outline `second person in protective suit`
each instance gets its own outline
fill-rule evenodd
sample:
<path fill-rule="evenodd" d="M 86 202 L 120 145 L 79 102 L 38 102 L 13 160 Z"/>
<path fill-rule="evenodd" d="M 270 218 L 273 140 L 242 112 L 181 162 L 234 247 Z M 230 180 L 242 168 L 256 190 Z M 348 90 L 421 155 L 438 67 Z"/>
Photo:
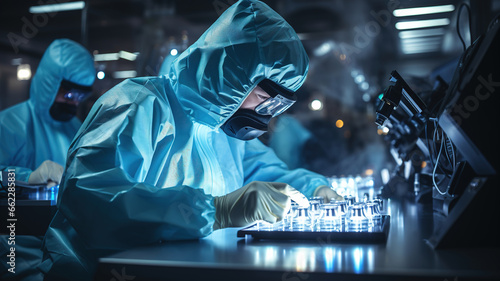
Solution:
<path fill-rule="evenodd" d="M 327 185 L 327 178 L 303 169 L 290 170 L 276 156 L 272 150 L 255 138 L 266 131 L 269 120 L 293 105 L 296 90 L 303 84 L 308 70 L 308 57 L 297 35 L 284 19 L 262 2 L 242 0 L 232 6 L 192 45 L 173 62 L 167 76 L 129 79 L 114 87 L 97 101 L 76 136 L 68 152 L 67 166 L 60 189 L 58 211 L 45 238 L 46 259 L 41 267 L 50 277 L 79 278 L 91 278 L 98 257 L 114 251 L 167 240 L 196 239 L 210 234 L 214 229 L 247 225 L 257 220 L 276 221 L 283 217 L 290 205 L 290 198 L 307 205 L 307 197 L 320 194 L 330 198 L 337 196 Z"/>
<path fill-rule="evenodd" d="M 17 181 L 31 184 L 48 185 L 58 184 L 61 178 L 68 148 L 82 122 L 76 118 L 78 103 L 89 95 L 95 79 L 95 70 L 92 56 L 83 46 L 69 39 L 58 39 L 51 43 L 45 52 L 30 85 L 30 99 L 0 112 L 0 166 L 0 170 L 4 172 L 4 178 L 7 170 L 14 170 Z"/>
<path fill-rule="evenodd" d="M 30 85 L 29 100 L 20 103 L 0 112 L 0 171 L 3 175 L 3 186 L 7 186 L 8 173 L 15 174 L 17 190 L 21 190 L 20 184 L 52 186 L 60 183 L 63 172 L 68 149 L 72 140 L 82 123 L 75 117 L 78 103 L 89 94 L 95 79 L 95 70 L 92 56 L 83 46 L 69 39 L 57 39 L 46 49 Z M 17 266 L 15 275 L 7 271 L 7 265 L 4 261 L 0 267 L 0 280 L 32 280 L 36 278 L 27 276 L 40 275 L 35 266 L 42 260 L 41 246 L 42 238 L 38 236 L 32 236 L 22 235 L 18 232 L 16 239 Z M 0 256 L 5 257 L 12 245 L 2 236 L 0 240 Z"/>

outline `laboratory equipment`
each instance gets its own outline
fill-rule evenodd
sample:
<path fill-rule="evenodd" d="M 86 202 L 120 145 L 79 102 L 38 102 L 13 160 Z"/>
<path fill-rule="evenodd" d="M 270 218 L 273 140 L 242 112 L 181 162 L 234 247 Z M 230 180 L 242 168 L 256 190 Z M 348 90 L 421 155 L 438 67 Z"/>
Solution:
<path fill-rule="evenodd" d="M 323 210 L 323 214 L 320 220 L 320 226 L 318 227 L 325 229 L 340 229 L 342 226 L 342 216 L 345 214 L 342 214 L 340 209 L 340 205 L 336 203 L 329 203 L 321 206 Z"/>
<path fill-rule="evenodd" d="M 350 205 L 345 201 L 337 201 L 329 203 L 322 203 L 318 200 L 310 200 L 310 207 L 305 207 L 297 206 L 290 208 L 294 210 L 288 213 L 284 220 L 273 224 L 261 221 L 238 231 L 237 236 L 242 237 L 250 235 L 257 239 L 298 240 L 324 239 L 334 242 L 363 242 L 384 243 L 387 238 L 390 226 L 390 216 L 380 214 L 379 204 L 375 202 L 354 202 Z"/>
<path fill-rule="evenodd" d="M 361 231 L 368 228 L 368 218 L 364 216 L 363 210 L 363 206 L 365 205 L 358 203 L 349 206 L 348 213 L 347 222 L 347 226 L 348 230 L 353 231 Z"/>
<path fill-rule="evenodd" d="M 323 210 L 321 206 L 323 205 L 323 198 L 313 198 L 309 199 L 310 206 L 309 207 L 308 214 L 310 218 L 310 222 L 314 228 L 316 225 L 323 214 Z"/>
<path fill-rule="evenodd" d="M 346 199 L 344 200 L 348 202 L 348 205 L 352 205 L 356 202 L 356 198 L 353 196 L 345 196 L 344 198 Z"/>
<path fill-rule="evenodd" d="M 284 223 L 287 224 L 292 223 L 293 218 L 297 216 L 298 212 L 298 208 L 299 206 L 296 202 L 292 201 L 291 204 L 290 210 L 289 211 L 285 217 L 284 219 Z"/>
<path fill-rule="evenodd" d="M 363 213 L 366 218 L 367 218 L 370 225 L 375 225 L 380 223 L 382 217 L 380 213 L 379 204 L 375 202 L 367 202 L 367 203 L 363 205 Z"/>
<path fill-rule="evenodd" d="M 375 188 L 373 176 L 369 175 L 363 175 L 365 176 L 359 175 L 353 176 L 333 176 L 328 179 L 331 187 L 337 194 L 352 202 L 365 199 L 365 197 L 368 201 L 379 193 L 379 187 Z M 337 198 L 333 198 L 337 200 Z"/>
<path fill-rule="evenodd" d="M 339 210 L 341 218 L 341 222 L 344 223 L 345 223 L 345 219 L 348 209 L 348 201 L 339 201 L 335 202 L 339 205 Z"/>
<path fill-rule="evenodd" d="M 500 245 L 498 237 L 498 221 L 490 218 L 500 216 L 500 209 L 496 207 L 500 192 L 498 180 L 499 162 L 499 143 L 491 134 L 496 131 L 493 120 L 500 120 L 499 110 L 500 104 L 498 92 L 500 84 L 498 66 L 500 56 L 497 50 L 500 48 L 500 22 L 498 16 L 490 24 L 484 34 L 472 43 L 462 55 L 449 85 L 439 77 L 431 94 L 424 102 L 408 85 L 397 71 L 392 71 L 390 81 L 394 83 L 381 95 L 377 110 L 377 124 L 388 129 L 386 139 L 389 143 L 398 165 L 393 177 L 382 187 L 382 196 L 387 197 L 399 196 L 409 197 L 413 196 L 418 201 L 433 200 L 435 228 L 428 242 L 432 248 L 457 247 L 488 247 Z"/>
<path fill-rule="evenodd" d="M 437 184 L 433 195 L 433 199 L 441 199 L 441 215 L 435 231 L 429 240 L 429 244 L 434 248 L 465 246 L 480 246 L 487 247 L 500 246 L 500 241 L 498 237 L 498 219 L 491 219 L 500 217 L 500 210 L 497 206 L 500 195 L 498 172 L 500 168 L 498 140 L 491 135 L 497 130 L 495 123 L 500 119 L 499 109 L 500 103 L 498 92 L 500 84 L 498 66 L 500 59 L 498 51 L 500 47 L 500 24 L 498 16 L 490 24 L 486 33 L 476 40 L 463 54 L 441 107 L 442 111 L 438 121 L 439 126 L 448 138 L 443 144 L 443 152 L 444 156 L 448 155 L 449 148 L 453 149 L 451 155 L 453 160 L 450 171 L 445 174 L 450 179 L 443 184 Z"/>
<path fill-rule="evenodd" d="M 293 229 L 302 230 L 311 227 L 311 217 L 309 214 L 309 207 L 307 207 L 299 206 L 297 209 L 296 216 L 292 218 L 292 222 L 291 226 Z"/>

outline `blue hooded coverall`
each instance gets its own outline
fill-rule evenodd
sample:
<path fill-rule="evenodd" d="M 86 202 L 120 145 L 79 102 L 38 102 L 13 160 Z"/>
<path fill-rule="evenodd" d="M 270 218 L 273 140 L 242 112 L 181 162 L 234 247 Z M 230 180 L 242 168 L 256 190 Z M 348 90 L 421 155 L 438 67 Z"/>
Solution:
<path fill-rule="evenodd" d="M 95 269 L 97 258 L 115 251 L 167 240 L 196 239 L 209 235 L 213 230 L 215 212 L 213 198 L 233 191 L 252 181 L 285 182 L 296 188 L 307 196 L 311 196 L 317 187 L 328 183 L 325 177 L 303 169 L 291 170 L 277 158 L 273 151 L 258 140 L 244 141 L 229 137 L 219 128 L 239 107 L 245 98 L 260 81 L 267 78 L 293 91 L 297 90 L 303 83 L 308 69 L 308 58 L 298 36 L 284 19 L 262 2 L 243 0 L 228 8 L 210 28 L 172 63 L 169 74 L 164 76 L 128 79 L 106 93 L 96 102 L 69 149 L 66 170 L 60 188 L 58 210 L 45 237 L 46 258 L 41 268 L 49 272 L 49 276 L 63 276 L 72 280 L 90 278 Z"/>
<path fill-rule="evenodd" d="M 11 107 L 0 112 L 0 170 L 15 169 L 17 181 L 27 182 L 31 172 L 46 160 L 51 160 L 63 166 L 65 163 L 67 151 L 72 140 L 82 123 L 75 117 L 67 122 L 56 121 L 50 115 L 49 110 L 55 99 L 62 79 L 84 86 L 92 86 L 95 78 L 95 70 L 92 57 L 88 51 L 77 43 L 68 39 L 57 39 L 47 48 L 33 77 L 30 88 L 30 98 L 26 101 Z"/>
<path fill-rule="evenodd" d="M 95 71 L 93 59 L 89 52 L 76 42 L 66 39 L 58 39 L 51 43 L 45 52 L 31 82 L 29 100 L 11 107 L 0 112 L 0 171 L 4 171 L 3 181 L 5 186 L 7 180 L 6 171 L 14 168 L 16 181 L 28 182 L 29 175 L 44 161 L 51 160 L 64 166 L 68 149 L 73 138 L 80 127 L 81 123 L 76 117 L 66 122 L 55 121 L 50 115 L 49 110 L 54 101 L 60 85 L 63 79 L 79 85 L 90 86 L 94 83 Z M 25 275 L 35 270 L 35 265 L 41 261 L 41 239 L 33 236 L 22 236 L 18 234 L 16 238 L 16 275 L 7 271 L 5 261 L 0 267 L 0 280 L 20 280 Z M 0 251 L 2 258 L 12 245 L 7 245 L 7 240 L 0 236 Z"/>

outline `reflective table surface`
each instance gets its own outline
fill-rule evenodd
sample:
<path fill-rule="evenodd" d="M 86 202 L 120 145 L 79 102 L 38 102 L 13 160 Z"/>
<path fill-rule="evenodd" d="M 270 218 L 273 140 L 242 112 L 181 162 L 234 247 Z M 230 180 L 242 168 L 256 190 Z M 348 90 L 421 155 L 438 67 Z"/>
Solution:
<path fill-rule="evenodd" d="M 16 188 L 15 198 L 16 206 L 56 206 L 57 202 L 57 197 L 59 189 L 59 185 L 48 188 L 44 186 L 37 186 L 29 187 L 17 185 Z M 2 194 L 0 201 L 0 206 L 7 206 L 6 193 L 4 197 Z"/>
<path fill-rule="evenodd" d="M 391 224 L 388 238 L 386 244 L 337 243 L 329 239 L 319 239 L 311 241 L 293 241 L 255 240 L 249 236 L 237 239 L 238 228 L 223 229 L 214 232 L 206 238 L 194 241 L 169 242 L 125 251 L 100 259 L 96 280 L 109 280 L 119 278 L 126 280 L 196 280 L 204 279 L 213 280 L 385 280 L 478 280 L 500 280 L 500 248 L 432 250 L 426 243 L 425 239 L 431 235 L 433 222 L 432 207 L 413 203 L 389 201 L 385 212 L 391 216 Z"/>
<path fill-rule="evenodd" d="M 0 207 L 2 210 L 0 213 L 0 219 L 2 222 L 15 220 L 16 226 L 16 235 L 30 235 L 43 236 L 45 233 L 57 209 L 57 197 L 59 189 L 59 185 L 50 188 L 42 187 L 28 187 L 16 186 L 15 201 L 8 201 L 6 193 L 1 195 L 0 202 Z M 14 217 L 10 216 L 6 208 L 10 205 L 9 204 L 15 203 Z M 7 234 L 9 229 L 2 227 L 0 229 L 0 234 Z"/>

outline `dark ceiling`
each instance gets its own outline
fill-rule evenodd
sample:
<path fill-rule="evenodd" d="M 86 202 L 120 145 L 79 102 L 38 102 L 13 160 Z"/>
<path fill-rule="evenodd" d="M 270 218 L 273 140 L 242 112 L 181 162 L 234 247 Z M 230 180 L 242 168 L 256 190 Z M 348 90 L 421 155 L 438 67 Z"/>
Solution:
<path fill-rule="evenodd" d="M 434 51 L 416 54 L 403 54 L 399 37 L 395 27 L 396 19 L 391 12 L 396 8 L 450 4 L 458 7 L 461 2 L 454 0 L 393 1 L 383 0 L 270 0 L 264 1 L 285 18 L 298 33 L 310 57 L 311 65 L 306 87 L 312 95 L 325 96 L 337 100 L 350 107 L 356 107 L 363 103 L 363 95 L 375 96 L 385 85 L 391 69 L 397 69 L 405 75 L 428 76 L 433 69 L 457 58 L 463 50 L 456 33 L 455 23 L 457 11 L 440 14 L 450 20 L 450 24 L 444 28 L 446 33 L 439 39 L 439 48 Z M 69 38 L 82 43 L 94 54 L 111 53 L 125 51 L 139 54 L 134 62 L 123 59 L 96 63 L 96 67 L 110 73 L 120 70 L 136 70 L 138 75 L 156 75 L 163 60 L 173 48 L 182 49 L 193 42 L 235 0 L 195 0 L 169 1 L 149 0 L 145 1 L 91 0 L 87 1 L 86 17 L 82 10 L 43 14 L 30 14 L 29 7 L 58 1 L 34 1 L 2 1 L 0 23 L 0 64 L 6 67 L 12 67 L 12 59 L 21 58 L 35 69 L 46 47 L 56 38 Z M 472 3 L 472 19 L 478 18 L 479 13 L 486 13 L 489 18 L 498 10 L 498 1 L 476 1 L 481 3 Z M 102 91 L 121 81 L 106 73 L 106 79 L 95 82 Z M 464 11 L 462 18 L 467 44 L 471 35 L 467 33 L 468 17 Z M 355 80 L 361 73 L 364 77 L 364 85 Z M 477 30 L 487 24 L 475 20 Z M 415 17 L 417 19 L 429 19 L 436 15 Z"/>

